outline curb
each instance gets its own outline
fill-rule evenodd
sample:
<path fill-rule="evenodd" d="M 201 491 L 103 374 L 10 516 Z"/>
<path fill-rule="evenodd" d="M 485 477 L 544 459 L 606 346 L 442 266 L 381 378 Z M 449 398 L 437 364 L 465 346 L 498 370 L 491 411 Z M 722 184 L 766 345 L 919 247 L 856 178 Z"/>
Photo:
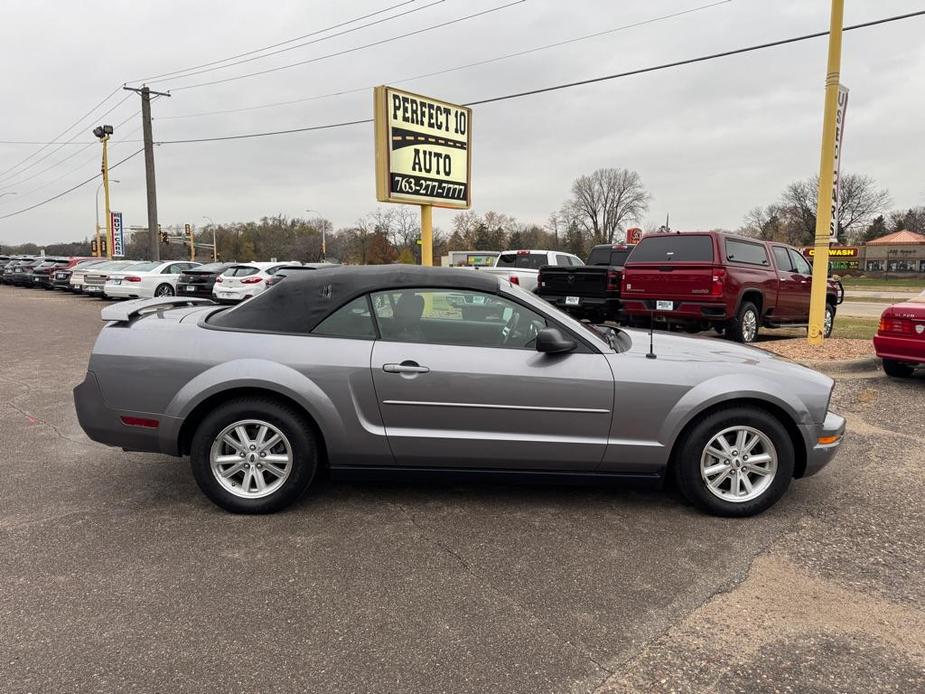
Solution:
<path fill-rule="evenodd" d="M 841 374 L 867 372 L 873 370 L 879 370 L 880 366 L 880 359 L 876 357 L 866 357 L 861 359 L 839 360 L 820 360 L 814 361 L 808 360 L 798 362 L 808 367 L 825 373 L 836 374 Z"/>

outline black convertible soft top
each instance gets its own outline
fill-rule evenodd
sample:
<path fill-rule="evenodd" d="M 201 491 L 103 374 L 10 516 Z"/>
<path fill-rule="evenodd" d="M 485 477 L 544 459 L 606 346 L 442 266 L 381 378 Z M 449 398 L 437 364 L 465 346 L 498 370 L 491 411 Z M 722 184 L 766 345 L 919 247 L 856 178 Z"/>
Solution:
<path fill-rule="evenodd" d="M 404 265 L 385 265 L 381 266 L 342 266 L 309 271 L 296 269 L 286 273 L 286 279 L 265 292 L 231 309 L 209 316 L 207 324 L 228 329 L 291 333 L 308 333 L 333 311 L 357 297 L 369 292 L 402 287 L 422 287 L 472 290 L 496 293 L 500 283 L 496 276 L 472 270 L 424 267 Z"/>

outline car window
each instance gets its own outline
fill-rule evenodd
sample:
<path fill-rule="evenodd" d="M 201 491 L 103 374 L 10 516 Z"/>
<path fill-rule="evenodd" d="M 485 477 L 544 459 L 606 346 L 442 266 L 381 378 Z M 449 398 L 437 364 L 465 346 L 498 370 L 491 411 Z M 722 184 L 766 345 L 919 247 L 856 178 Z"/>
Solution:
<path fill-rule="evenodd" d="M 789 249 L 790 254 L 797 272 L 798 273 L 807 275 L 812 274 L 812 268 L 806 259 L 799 253 L 793 249 Z"/>
<path fill-rule="evenodd" d="M 792 260 L 790 258 L 787 247 L 773 246 L 772 248 L 779 270 L 783 271 L 792 272 L 794 267 Z"/>
<path fill-rule="evenodd" d="M 501 254 L 498 258 L 497 267 L 506 268 L 513 268 L 536 269 L 548 264 L 548 253 L 530 253 L 525 251 L 523 252 L 509 253 Z"/>
<path fill-rule="evenodd" d="M 374 311 L 382 339 L 393 341 L 503 348 L 533 349 L 538 331 L 548 325 L 542 316 L 517 303 L 496 295 L 475 291 L 420 288 L 396 290 L 372 294 Z"/>
<path fill-rule="evenodd" d="M 371 339 L 375 339 L 376 335 L 375 328 L 369 310 L 369 304 L 365 295 L 350 302 L 333 313 L 316 326 L 312 333 L 317 335 L 337 337 Z"/>
<path fill-rule="evenodd" d="M 157 268 L 161 264 L 158 262 L 150 262 L 146 263 L 140 263 L 133 266 L 132 270 L 136 272 L 141 272 L 153 270 Z"/>
<path fill-rule="evenodd" d="M 704 235 L 682 234 L 661 234 L 646 236 L 634 249 L 629 260 L 633 262 L 712 262 L 714 258 L 714 253 L 712 237 Z"/>
<path fill-rule="evenodd" d="M 725 244 L 727 260 L 744 263 L 767 266 L 770 264 L 766 248 L 764 244 L 747 242 L 734 239 L 726 239 Z"/>
<path fill-rule="evenodd" d="M 556 254 L 556 265 L 560 266 L 571 267 L 572 263 L 570 258 L 566 255 Z"/>

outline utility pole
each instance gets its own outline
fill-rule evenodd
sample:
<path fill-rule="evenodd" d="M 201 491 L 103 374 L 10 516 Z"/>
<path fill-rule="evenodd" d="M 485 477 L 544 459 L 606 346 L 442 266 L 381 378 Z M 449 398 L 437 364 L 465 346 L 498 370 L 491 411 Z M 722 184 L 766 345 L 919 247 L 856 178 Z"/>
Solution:
<path fill-rule="evenodd" d="M 152 95 L 170 97 L 169 92 L 152 92 L 146 85 L 139 89 L 125 86 L 125 90 L 133 91 L 140 94 L 142 103 L 143 135 L 146 179 L 149 249 L 152 260 L 160 260 L 160 247 L 158 241 L 158 224 L 154 158 L 150 103 Z"/>
<path fill-rule="evenodd" d="M 823 344 L 826 294 L 829 262 L 830 226 L 838 221 L 832 219 L 836 213 L 836 197 L 833 193 L 835 183 L 836 147 L 836 120 L 838 108 L 844 0 L 832 0 L 829 37 L 824 112 L 815 236 L 808 336 L 808 343 L 817 346 Z"/>

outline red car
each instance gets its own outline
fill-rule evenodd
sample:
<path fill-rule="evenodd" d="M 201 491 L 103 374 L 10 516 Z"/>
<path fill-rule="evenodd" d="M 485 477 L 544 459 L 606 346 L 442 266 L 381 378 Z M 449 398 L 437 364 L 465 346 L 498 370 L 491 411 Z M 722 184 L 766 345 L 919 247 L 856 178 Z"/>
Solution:
<path fill-rule="evenodd" d="M 882 359 L 884 371 L 889 375 L 895 377 L 910 377 L 916 366 L 925 366 L 925 291 L 917 298 L 890 306 L 882 313 L 878 330 L 873 340 L 877 356 Z"/>

